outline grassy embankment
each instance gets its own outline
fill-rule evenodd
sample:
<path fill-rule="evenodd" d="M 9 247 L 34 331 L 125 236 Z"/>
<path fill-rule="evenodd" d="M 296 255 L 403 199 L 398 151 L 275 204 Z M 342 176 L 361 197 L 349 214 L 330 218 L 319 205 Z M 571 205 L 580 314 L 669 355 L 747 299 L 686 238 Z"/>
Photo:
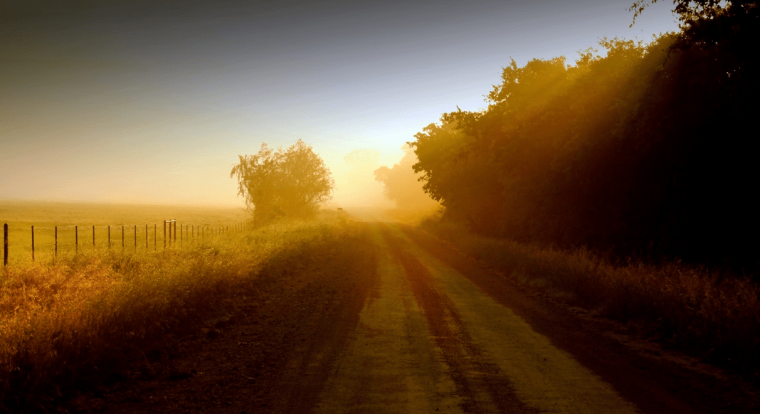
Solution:
<path fill-rule="evenodd" d="M 687 350 L 707 362 L 728 368 L 754 381 L 760 381 L 760 288 L 748 279 L 729 277 L 697 267 L 674 263 L 656 266 L 633 262 L 623 265 L 614 265 L 587 250 L 565 251 L 478 236 L 457 225 L 431 218 L 419 224 L 422 229 L 456 246 L 459 250 L 524 283 L 545 289 L 568 303 L 598 312 L 600 315 L 629 323 L 646 336 L 654 337 L 667 345 Z"/>
<path fill-rule="evenodd" d="M 79 255 L 67 254 L 35 261 L 15 260 L 0 274 L 0 411 L 49 406 L 60 398 L 73 395 L 89 385 L 102 383 L 127 366 L 146 359 L 152 350 L 161 349 L 179 335 L 197 330 L 208 319 L 233 311 L 236 302 L 260 299 L 258 282 L 261 275 L 287 271 L 324 246 L 349 241 L 355 230 L 341 217 L 323 215 L 320 220 L 278 225 L 189 244 L 162 252 L 96 248 L 84 249 Z"/>

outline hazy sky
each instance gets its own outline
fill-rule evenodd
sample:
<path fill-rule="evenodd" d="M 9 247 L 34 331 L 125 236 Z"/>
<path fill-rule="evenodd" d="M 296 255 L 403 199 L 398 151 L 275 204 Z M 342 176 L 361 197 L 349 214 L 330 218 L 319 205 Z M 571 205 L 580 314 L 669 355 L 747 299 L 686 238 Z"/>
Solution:
<path fill-rule="evenodd" d="M 548 58 L 563 55 L 572 63 L 577 51 L 594 45 L 601 36 L 650 39 L 652 34 L 677 29 L 669 1 L 654 4 L 630 29 L 632 0 L 529 1 L 489 0 L 447 1 L 140 1 L 65 1 L 3 0 L 0 4 L 0 200 L 6 199 L 77 200 L 242 205 L 228 172 L 239 154 L 255 154 L 263 141 L 274 146 L 287 146 L 301 138 L 326 160 L 337 178 L 336 201 L 347 203 L 350 194 L 346 154 L 361 147 L 381 150 L 380 164 L 391 165 L 403 156 L 400 146 L 445 111 L 478 109 L 512 56 L 520 66 L 532 58 Z"/>

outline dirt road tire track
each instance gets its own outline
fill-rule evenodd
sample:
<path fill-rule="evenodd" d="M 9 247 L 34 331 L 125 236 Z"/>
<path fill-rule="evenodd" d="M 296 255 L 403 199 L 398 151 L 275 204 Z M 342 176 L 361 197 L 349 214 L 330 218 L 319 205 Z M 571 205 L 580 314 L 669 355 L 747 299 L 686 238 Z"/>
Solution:
<path fill-rule="evenodd" d="M 498 366 L 488 361 L 470 336 L 455 306 L 446 295 L 442 293 L 428 270 L 411 254 L 402 248 L 404 242 L 396 237 L 384 225 L 383 236 L 387 238 L 394 254 L 402 263 L 416 300 L 422 308 L 437 346 L 441 349 L 451 377 L 464 401 L 462 408 L 465 412 L 474 413 L 494 411 L 504 413 L 532 413 L 538 411 L 526 405 L 518 398 L 510 381 L 499 370 Z M 477 395 L 481 389 L 487 392 L 487 402 Z M 488 407 L 490 402 L 495 407 Z"/>
<path fill-rule="evenodd" d="M 663 358 L 654 358 L 636 352 L 604 334 L 605 328 L 573 315 L 566 306 L 530 294 L 517 283 L 506 277 L 494 273 L 472 259 L 456 251 L 450 246 L 438 239 L 410 226 L 398 225 L 404 234 L 436 258 L 458 271 L 496 301 L 509 308 L 531 325 L 535 331 L 548 337 L 555 346 L 569 353 L 578 361 L 614 387 L 623 397 L 632 402 L 644 413 L 666 414 L 676 413 L 755 413 L 758 408 L 756 395 L 749 395 L 737 389 L 733 389 L 721 379 L 684 368 Z"/>
<path fill-rule="evenodd" d="M 203 334 L 186 337 L 145 367 L 138 364 L 126 380 L 85 395 L 61 410 L 70 412 L 157 413 L 257 413 L 442 412 L 577 413 L 614 412 L 675 413 L 757 413 L 756 397 L 728 388 L 718 379 L 697 374 L 663 361 L 636 354 L 606 335 L 602 329 L 568 312 L 566 307 L 529 293 L 514 281 L 486 269 L 439 240 L 414 228 L 378 223 L 366 225 L 360 238 L 310 247 L 293 264 L 260 276 L 260 297 L 241 304 L 231 321 L 213 324 Z"/>

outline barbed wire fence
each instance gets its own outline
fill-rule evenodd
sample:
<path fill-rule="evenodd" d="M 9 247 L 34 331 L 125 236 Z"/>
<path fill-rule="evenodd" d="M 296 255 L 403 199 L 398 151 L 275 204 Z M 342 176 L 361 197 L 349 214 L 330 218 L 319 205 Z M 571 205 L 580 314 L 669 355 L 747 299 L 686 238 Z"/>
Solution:
<path fill-rule="evenodd" d="M 81 247 L 89 246 L 91 230 L 91 244 L 92 248 L 102 247 L 103 243 L 110 250 L 118 247 L 120 242 L 122 251 L 126 251 L 129 243 L 134 252 L 138 252 L 138 234 L 143 232 L 142 225 L 133 224 L 129 225 L 101 225 L 83 226 L 75 225 L 53 226 L 20 226 L 10 227 L 8 223 L 3 224 L 3 267 L 8 266 L 10 254 L 16 246 L 21 246 L 18 250 L 25 251 L 30 247 L 28 254 L 31 261 L 35 261 L 35 254 L 42 246 L 46 254 L 52 253 L 53 257 L 57 258 L 62 247 L 67 247 L 71 250 L 73 238 L 73 253 L 78 256 Z M 186 244 L 201 242 L 246 231 L 252 228 L 252 221 L 246 221 L 220 226 L 185 224 L 179 225 L 176 219 L 162 221 L 163 231 L 161 236 L 162 250 L 181 248 Z M 144 224 L 145 251 L 151 251 L 150 225 Z M 157 252 L 159 248 L 158 226 L 154 223 L 152 233 L 153 251 Z M 35 235 L 39 237 L 42 233 L 48 239 L 47 243 L 35 241 Z M 23 233 L 27 234 L 31 243 L 30 245 L 23 243 Z M 101 241 L 98 245 L 97 230 L 101 232 Z M 11 229 L 16 234 L 15 240 L 11 241 Z M 116 239 L 112 237 L 112 227 L 114 231 Z M 80 230 L 83 237 L 80 243 Z M 140 234 L 140 246 L 142 241 L 142 234 Z M 59 229 L 62 234 L 59 239 Z M 179 238 L 177 231 L 179 226 Z M 63 233 L 68 233 L 65 237 Z"/>

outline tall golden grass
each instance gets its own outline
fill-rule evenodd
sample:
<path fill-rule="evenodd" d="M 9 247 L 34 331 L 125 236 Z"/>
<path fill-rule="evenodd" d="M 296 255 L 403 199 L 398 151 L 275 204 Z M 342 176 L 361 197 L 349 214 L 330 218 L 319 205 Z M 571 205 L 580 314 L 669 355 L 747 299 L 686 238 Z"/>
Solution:
<path fill-rule="evenodd" d="M 570 251 L 519 243 L 515 241 L 482 237 L 471 233 L 460 225 L 429 219 L 420 224 L 422 229 L 451 243 L 464 253 L 514 277 L 524 283 L 542 286 L 567 302 L 597 312 L 601 315 L 629 323 L 645 335 L 688 351 L 708 362 L 728 368 L 749 378 L 759 381 L 760 357 L 760 288 L 749 279 L 712 273 L 701 267 L 689 266 L 676 262 L 656 266 L 633 261 L 623 265 L 615 265 L 586 249 Z"/>
<path fill-rule="evenodd" d="M 62 396 L 72 395 L 81 387 L 108 379 L 109 375 L 142 358 L 152 350 L 161 348 L 175 335 L 196 330 L 204 319 L 221 312 L 229 312 L 241 300 L 258 300 L 257 278 L 263 272 L 279 271 L 295 264 L 316 247 L 351 238 L 354 229 L 340 216 L 325 216 L 315 221 L 279 224 L 222 238 L 210 239 L 183 248 L 154 253 L 96 249 L 35 263 L 15 261 L 4 272 L 0 271 L 0 411 L 48 406 Z"/>

